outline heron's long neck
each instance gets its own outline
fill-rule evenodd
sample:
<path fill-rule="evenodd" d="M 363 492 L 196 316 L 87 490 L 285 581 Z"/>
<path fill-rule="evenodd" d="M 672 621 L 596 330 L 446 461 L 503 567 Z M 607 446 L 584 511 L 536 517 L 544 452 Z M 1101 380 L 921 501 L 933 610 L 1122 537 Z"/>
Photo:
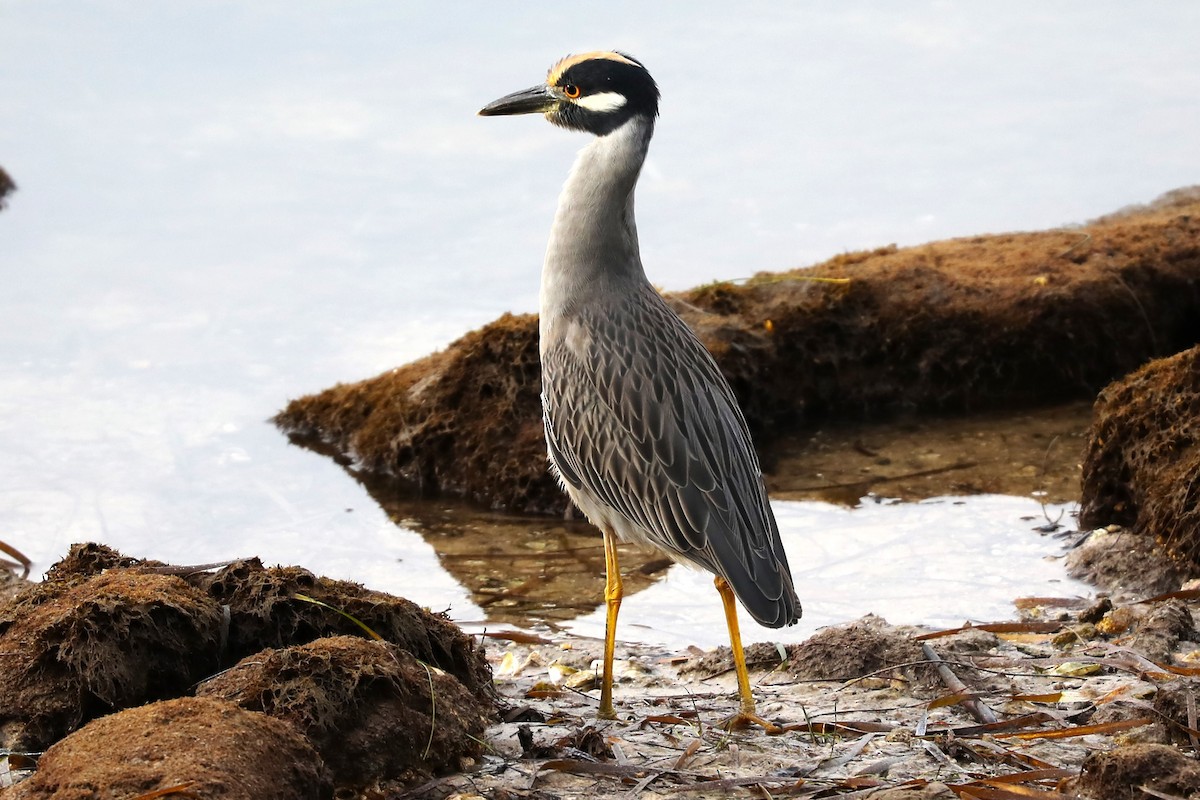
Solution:
<path fill-rule="evenodd" d="M 653 131 L 653 119 L 636 117 L 606 136 L 598 137 L 580 152 L 562 191 L 550 237 L 542 274 L 541 313 L 544 320 L 553 315 L 566 313 L 581 300 L 615 286 L 635 285 L 645 279 L 640 257 L 634 214 L 634 191 Z"/>

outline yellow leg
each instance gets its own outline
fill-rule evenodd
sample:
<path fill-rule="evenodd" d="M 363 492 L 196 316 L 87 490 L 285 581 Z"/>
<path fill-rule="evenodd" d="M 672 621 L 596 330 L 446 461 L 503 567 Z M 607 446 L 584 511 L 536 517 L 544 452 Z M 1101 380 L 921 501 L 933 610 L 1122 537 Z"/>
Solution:
<path fill-rule="evenodd" d="M 623 588 L 618 561 L 616 536 L 611 530 L 604 528 L 603 535 L 606 575 L 605 599 L 606 603 L 606 623 L 600 704 L 597 716 L 602 719 L 617 719 L 612 700 L 613 666 L 617 617 L 623 594 Z"/>
<path fill-rule="evenodd" d="M 726 580 L 717 575 L 713 582 L 722 599 L 730 640 L 741 705 L 741 711 L 729 720 L 729 727 L 743 727 L 749 723 L 760 725 L 769 735 L 782 733 L 783 729 L 756 715 L 756 707 L 751 688 L 745 660 L 745 655 L 741 640 L 734 592 Z"/>

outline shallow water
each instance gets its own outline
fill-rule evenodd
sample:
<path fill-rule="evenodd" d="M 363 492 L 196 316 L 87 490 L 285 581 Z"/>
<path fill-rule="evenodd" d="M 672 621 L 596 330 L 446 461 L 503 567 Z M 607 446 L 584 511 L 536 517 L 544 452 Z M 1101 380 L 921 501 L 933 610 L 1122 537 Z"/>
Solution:
<path fill-rule="evenodd" d="M 258 554 L 262 542 L 271 544 L 269 563 L 300 564 L 322 574 L 355 580 L 449 614 L 469 630 L 563 630 L 594 638 L 603 635 L 603 554 L 599 534 L 587 523 L 521 518 L 411 500 L 392 506 L 394 521 L 361 496 L 354 505 L 306 517 L 296 516 L 290 526 L 175 541 L 114 528 L 103 541 L 127 553 L 162 558 L 185 551 L 191 564 Z M 980 495 L 905 502 L 869 497 L 853 508 L 816 501 L 772 501 L 805 615 L 797 626 L 780 631 L 761 628 L 741 612 L 744 641 L 800 641 L 821 627 L 875 613 L 893 623 L 943 626 L 1012 619 L 1016 597 L 1089 597 L 1093 589 L 1064 575 L 1062 541 L 1035 529 L 1057 520 L 1070 528 L 1070 507 L 1010 496 Z M 673 646 L 714 646 L 727 640 L 720 602 L 708 574 L 667 562 L 656 552 L 627 545 L 621 549 L 626 595 L 619 624 L 620 639 Z M 60 553 L 66 542 L 39 541 L 29 554 L 43 565 Z"/>
<path fill-rule="evenodd" d="M 335 464 L 292 447 L 264 421 L 290 398 L 411 361 L 504 312 L 534 309 L 541 252 L 559 186 L 580 140 L 533 119 L 481 120 L 473 112 L 499 94 L 534 83 L 552 60 L 567 51 L 621 45 L 647 61 L 664 91 L 663 115 L 639 192 L 639 227 L 650 278 L 669 289 L 809 263 L 842 251 L 987 231 L 1067 225 L 1199 180 L 1199 7 L 1095 3 L 976 5 L 857 3 L 829 7 L 696 3 L 683 7 L 616 2 L 605 18 L 566 28 L 560 15 L 483 3 L 456 5 L 454 17 L 426 5 L 229 4 L 220 9 L 186 0 L 169 4 L 8 4 L 0 29 L 0 90 L 10 123 L 0 127 L 0 161 L 21 187 L 0 217 L 0 537 L 47 566 L 74 541 L 99 539 L 139 556 L 194 563 L 252 554 L 405 593 L 469 620 L 482 613 L 421 537 L 397 525 Z M 809 619 L 820 619 L 824 588 L 806 595 Z M 1000 560 L 970 567 L 977 584 L 996 572 Z M 942 572 L 955 575 L 957 555 L 947 548 Z M 900 585 L 935 587 L 913 574 Z M 1023 532 L 1013 513 L 995 512 Z"/>
<path fill-rule="evenodd" d="M 1060 516 L 1064 506 L 1042 506 L 1033 500 L 1002 495 L 938 498 L 912 503 L 870 500 L 855 509 L 815 502 L 773 502 L 804 614 L 797 626 L 780 631 L 764 629 L 741 613 L 744 641 L 801 641 L 819 628 L 874 613 L 894 624 L 922 624 L 945 628 L 971 623 L 1014 619 L 1013 600 L 1019 597 L 1089 597 L 1095 590 L 1064 575 L 1061 543 L 1032 529 Z M 621 604 L 621 639 L 671 644 L 713 646 L 728 641 L 720 602 L 707 574 L 676 567 L 661 581 Z M 584 635 L 603 636 L 604 620 L 602 608 L 569 624 L 568 629 Z"/>

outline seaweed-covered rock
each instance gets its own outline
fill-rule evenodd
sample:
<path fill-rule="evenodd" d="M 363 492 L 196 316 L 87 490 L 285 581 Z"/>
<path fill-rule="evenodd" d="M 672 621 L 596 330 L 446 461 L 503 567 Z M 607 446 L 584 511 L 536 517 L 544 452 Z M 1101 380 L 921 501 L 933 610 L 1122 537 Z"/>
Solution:
<path fill-rule="evenodd" d="M 396 481 L 426 496 L 444 493 L 496 508 L 560 513 L 565 507 L 562 492 L 547 472 L 540 409 L 540 369 L 536 315 L 507 315 L 459 339 L 445 350 L 358 384 L 340 384 L 317 395 L 294 401 L 275 420 L 294 440 L 354 465 L 354 472 L 365 480 Z"/>
<path fill-rule="evenodd" d="M 878 616 L 867 615 L 851 623 L 824 628 L 803 642 L 785 646 L 786 663 L 781 663 L 782 656 L 776 643 L 754 643 L 745 648 L 746 665 L 752 669 L 782 670 L 802 680 L 844 681 L 896 667 L 911 677 L 915 676 L 913 664 L 924 659 L 910 632 L 893 626 Z M 680 673 L 719 674 L 733 669 L 732 652 L 728 646 L 720 646 L 702 656 L 690 660 L 680 668 Z"/>
<path fill-rule="evenodd" d="M 308 742 L 328 761 L 340 786 L 355 787 L 411 780 L 456 768 L 478 756 L 487 724 L 494 714 L 495 691 L 483 649 L 444 616 L 425 611 L 408 600 L 318 576 L 298 567 L 264 568 L 257 559 L 235 562 L 215 572 L 134 559 L 101 545 L 77 545 L 37 583 L 0 607 L 0 747 L 39 750 L 75 730 L 49 752 L 15 798 L 132 797 L 187 784 L 187 793 L 206 797 L 329 797 L 330 775 Z M 178 700 L 198 685 L 206 700 Z M 122 710 L 171 697 L 177 700 L 142 707 L 134 714 Z M 105 736 L 155 741 L 106 743 Z M 384 640 L 367 640 L 361 625 Z M 139 762 L 126 773 L 123 758 Z"/>
<path fill-rule="evenodd" d="M 93 542 L 72 544 L 65 556 L 51 566 L 45 576 L 45 583 L 63 585 L 79 582 L 100 574 L 106 570 L 122 567 L 153 567 L 162 566 L 162 562 L 127 556 L 108 546 Z"/>
<path fill-rule="evenodd" d="M 265 567 L 256 559 L 236 562 L 212 574 L 202 573 L 188 578 L 229 610 L 228 657 L 230 662 L 267 648 L 281 648 L 339 634 L 364 635 L 354 620 L 361 622 L 386 641 L 395 644 L 419 660 L 453 675 L 477 697 L 492 697 L 492 673 L 480 646 L 444 615 L 432 613 L 403 598 L 366 589 L 359 584 L 320 577 L 300 567 Z"/>
<path fill-rule="evenodd" d="M 233 800 L 329 800 L 333 795 L 328 773 L 312 746 L 290 725 L 224 701 L 205 698 L 181 698 L 141 706 L 95 720 L 51 747 L 39 760 L 37 771 L 27 780 L 0 792 L 0 800 L 123 800 L 127 798 L 169 796 Z"/>
<path fill-rule="evenodd" d="M 1122 600 L 1138 599 L 1177 590 L 1186 579 L 1185 565 L 1172 561 L 1157 550 L 1153 539 L 1114 525 L 1090 532 L 1084 541 L 1068 553 L 1066 563 L 1068 573 L 1073 577 L 1103 588 Z"/>
<path fill-rule="evenodd" d="M 1091 528 L 1116 523 L 1163 546 L 1167 552 L 1193 573 L 1200 571 L 1200 347 L 1194 347 L 1171 357 L 1157 360 L 1104 388 L 1096 402 L 1084 463 L 1080 524 Z"/>
<path fill-rule="evenodd" d="M 89 719 L 153 700 L 184 693 L 197 680 L 216 671 L 220 650 L 222 613 L 215 601 L 177 577 L 142 573 L 134 569 L 116 568 L 100 574 L 64 581 L 48 580 L 30 587 L 0 609 L 0 739 L 6 747 L 37 749 L 49 744 Z"/>
<path fill-rule="evenodd" d="M 758 275 L 741 285 L 720 282 L 667 298 L 707 346 L 730 381 L 769 465 L 774 434 L 807 420 L 873 418 L 904 411 L 947 412 L 1048 403 L 1073 398 L 1090 398 L 1101 386 L 1152 358 L 1173 353 L 1200 340 L 1200 191 L 1178 191 L 1154 205 L 1067 230 L 983 236 L 842 255 L 814 267 L 776 275 Z M 433 355 L 370 380 L 338 386 L 291 402 L 275 422 L 296 441 L 335 456 L 371 488 L 402 486 L 425 495 L 446 493 L 496 509 L 561 514 L 567 502 L 547 470 L 538 399 L 540 388 L 536 317 L 507 315 Z"/>
<path fill-rule="evenodd" d="M 451 676 L 414 658 L 408 652 L 389 644 L 356 637 L 340 636 L 315 640 L 311 644 L 257 653 L 199 686 L 198 695 L 225 699 L 291 723 L 313 743 L 341 786 L 359 787 L 385 780 L 408 782 L 434 773 L 461 768 L 461 759 L 478 757 L 488 720 L 494 715 L 493 706 L 476 698 Z"/>
<path fill-rule="evenodd" d="M 1066 791 L 1104 800 L 1148 800 L 1151 796 L 1194 797 L 1200 794 L 1200 765 L 1173 747 L 1159 744 L 1134 744 L 1090 755 L 1083 763 L 1079 777 L 1068 781 Z M 1142 787 L 1153 789 L 1158 794 L 1152 795 L 1142 791 Z"/>
<path fill-rule="evenodd" d="M 910 676 L 914 675 L 913 663 L 923 661 L 920 648 L 909 633 L 888 624 L 885 620 L 873 615 L 868 615 L 848 625 L 826 627 L 805 641 L 789 648 L 789 673 L 805 680 L 848 680 L 891 668 L 897 668 Z"/>

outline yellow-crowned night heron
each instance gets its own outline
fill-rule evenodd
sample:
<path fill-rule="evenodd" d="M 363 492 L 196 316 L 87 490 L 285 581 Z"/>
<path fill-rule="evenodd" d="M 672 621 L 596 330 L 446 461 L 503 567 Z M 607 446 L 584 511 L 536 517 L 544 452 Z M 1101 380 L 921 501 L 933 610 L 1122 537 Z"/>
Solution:
<path fill-rule="evenodd" d="M 650 543 L 676 559 L 712 572 L 724 606 L 737 674 L 743 719 L 773 727 L 756 716 L 738 629 L 734 593 L 759 623 L 775 628 L 796 623 L 801 611 L 748 429 L 730 387 L 703 346 L 648 282 L 641 262 L 634 218 L 634 191 L 654 129 L 660 93 L 642 63 L 619 52 L 594 52 L 565 58 L 552 67 L 544 84 L 496 100 L 479 111 L 482 116 L 542 113 L 551 123 L 597 136 L 580 153 L 561 194 L 543 267 L 540 301 L 540 342 L 544 422 L 550 462 L 570 498 L 603 533 L 606 570 L 606 632 L 599 716 L 612 719 L 612 663 L 617 613 L 623 595 L 615 540 Z"/>

